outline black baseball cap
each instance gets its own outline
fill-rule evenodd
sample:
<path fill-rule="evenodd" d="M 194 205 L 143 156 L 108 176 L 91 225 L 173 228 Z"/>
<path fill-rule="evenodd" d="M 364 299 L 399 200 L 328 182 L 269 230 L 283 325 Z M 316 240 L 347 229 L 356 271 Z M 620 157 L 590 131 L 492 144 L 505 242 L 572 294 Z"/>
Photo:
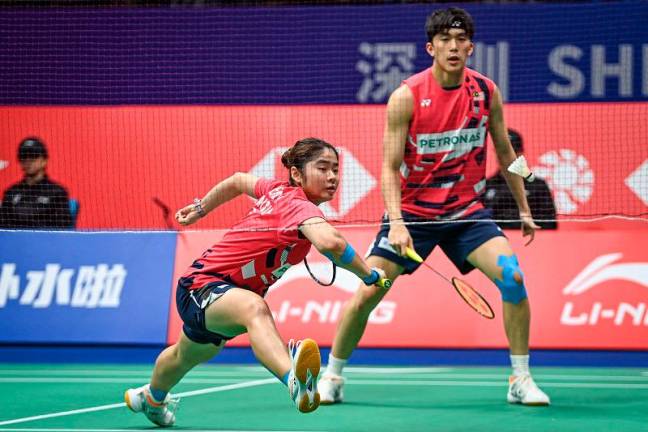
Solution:
<path fill-rule="evenodd" d="M 42 156 L 46 158 L 48 157 L 47 149 L 41 139 L 36 137 L 28 137 L 21 141 L 18 151 L 18 160 L 34 159 Z"/>
<path fill-rule="evenodd" d="M 523 153 L 524 151 L 523 145 L 523 141 L 522 137 L 519 132 L 513 129 L 509 128 L 508 133 L 509 139 L 513 148 L 514 152 L 519 153 Z"/>

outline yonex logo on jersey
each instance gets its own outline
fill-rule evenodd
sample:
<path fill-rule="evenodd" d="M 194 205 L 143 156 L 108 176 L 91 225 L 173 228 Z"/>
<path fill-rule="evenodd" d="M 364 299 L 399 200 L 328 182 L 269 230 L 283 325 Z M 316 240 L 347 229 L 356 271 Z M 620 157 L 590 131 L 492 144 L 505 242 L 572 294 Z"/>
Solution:
<path fill-rule="evenodd" d="M 473 128 L 469 129 L 460 129 L 441 133 L 431 134 L 417 134 L 417 148 L 419 154 L 426 154 L 444 152 L 455 150 L 459 147 L 464 147 L 468 151 L 474 147 L 483 145 L 485 133 L 483 133 L 482 128 Z"/>
<path fill-rule="evenodd" d="M 16 263 L 4 263 L 0 272 L 0 308 L 4 307 L 9 300 L 18 300 L 20 305 L 36 308 L 46 308 L 53 304 L 78 308 L 114 308 L 119 307 L 121 294 L 127 274 L 125 267 L 121 264 L 99 264 L 95 266 L 81 266 L 77 269 L 61 268 L 60 264 L 47 263 L 45 269 L 28 271 L 24 283 L 24 287 L 20 276 L 16 274 Z"/>
<path fill-rule="evenodd" d="M 429 107 L 431 104 L 431 99 L 423 99 L 421 102 L 421 107 Z"/>

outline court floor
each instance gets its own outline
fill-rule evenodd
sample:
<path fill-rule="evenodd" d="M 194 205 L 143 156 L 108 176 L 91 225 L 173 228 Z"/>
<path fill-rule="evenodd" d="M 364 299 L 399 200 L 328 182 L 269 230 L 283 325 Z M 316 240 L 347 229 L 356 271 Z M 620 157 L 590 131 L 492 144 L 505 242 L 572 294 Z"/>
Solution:
<path fill-rule="evenodd" d="M 286 388 L 260 366 L 204 365 L 192 371 L 174 391 L 181 397 L 175 429 L 195 431 L 494 431 L 648 431 L 648 369 L 616 368 L 534 368 L 534 378 L 552 397 L 551 407 L 524 407 L 505 403 L 508 368 L 416 367 L 348 367 L 345 404 L 325 406 L 310 414 L 300 414 L 290 400 Z M 150 373 L 150 365 L 86 365 L 0 364 L 0 431 L 63 432 L 86 431 L 109 432 L 149 430 L 153 427 L 143 415 L 130 412 L 123 404 L 123 390 L 146 383 Z"/>

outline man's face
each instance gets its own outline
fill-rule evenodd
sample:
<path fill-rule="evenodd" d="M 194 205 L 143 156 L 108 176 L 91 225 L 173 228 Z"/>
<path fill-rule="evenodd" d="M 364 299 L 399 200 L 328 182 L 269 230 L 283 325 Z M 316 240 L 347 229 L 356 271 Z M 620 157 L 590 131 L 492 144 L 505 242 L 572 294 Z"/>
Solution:
<path fill-rule="evenodd" d="M 43 172 L 47 163 L 47 159 L 43 156 L 39 156 L 34 158 L 30 158 L 20 159 L 19 162 L 24 173 L 26 177 L 33 177 L 38 175 Z"/>
<path fill-rule="evenodd" d="M 451 29 L 443 33 L 439 33 L 434 36 L 432 42 L 426 43 L 426 49 L 429 54 L 434 57 L 434 62 L 443 70 L 450 73 L 457 72 L 461 72 L 465 66 L 468 58 L 472 53 L 474 45 L 464 29 Z"/>

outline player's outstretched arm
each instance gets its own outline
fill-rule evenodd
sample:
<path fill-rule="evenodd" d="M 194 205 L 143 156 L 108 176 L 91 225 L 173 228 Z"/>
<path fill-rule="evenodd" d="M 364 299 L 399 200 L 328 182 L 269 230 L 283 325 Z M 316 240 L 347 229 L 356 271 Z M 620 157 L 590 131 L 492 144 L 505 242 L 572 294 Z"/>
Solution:
<path fill-rule="evenodd" d="M 377 284 L 388 289 L 392 282 L 386 282 L 385 275 L 381 269 L 373 269 L 368 266 L 362 257 L 357 254 L 353 248 L 344 238 L 339 231 L 322 218 L 316 217 L 307 219 L 298 227 L 302 233 L 313 245 L 317 250 L 339 266 L 350 271 L 356 275 L 367 285 Z"/>
<path fill-rule="evenodd" d="M 188 225 L 192 224 L 211 211 L 219 206 L 244 193 L 254 198 L 254 187 L 259 178 L 249 173 L 238 172 L 216 184 L 202 199 L 196 199 L 193 203 L 188 205 L 177 211 L 175 218 L 182 225 Z"/>

